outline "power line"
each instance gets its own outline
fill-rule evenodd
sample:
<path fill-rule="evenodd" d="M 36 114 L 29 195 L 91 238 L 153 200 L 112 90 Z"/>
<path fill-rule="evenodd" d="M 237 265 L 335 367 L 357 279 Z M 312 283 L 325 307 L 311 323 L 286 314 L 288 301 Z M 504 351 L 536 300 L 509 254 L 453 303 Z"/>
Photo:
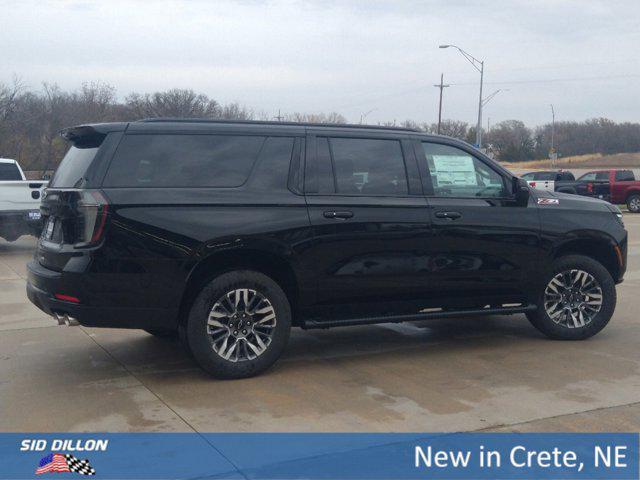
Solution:
<path fill-rule="evenodd" d="M 640 74 L 623 74 L 621 75 L 609 75 L 585 77 L 573 77 L 549 79 L 525 80 L 498 81 L 490 82 L 486 82 L 486 84 L 497 85 L 527 84 L 546 83 L 553 83 L 579 81 L 602 80 L 628 78 L 640 78 Z M 475 82 L 463 82 L 461 83 L 452 83 L 451 85 L 461 86 L 470 85 L 475 85 Z"/>

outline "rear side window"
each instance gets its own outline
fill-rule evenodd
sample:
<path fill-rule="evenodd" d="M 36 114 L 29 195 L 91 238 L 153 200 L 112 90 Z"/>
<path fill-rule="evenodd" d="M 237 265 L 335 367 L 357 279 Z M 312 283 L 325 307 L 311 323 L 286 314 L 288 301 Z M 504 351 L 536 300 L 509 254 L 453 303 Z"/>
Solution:
<path fill-rule="evenodd" d="M 535 180 L 546 181 L 554 181 L 556 178 L 557 174 L 554 172 L 540 172 L 535 174 Z"/>
<path fill-rule="evenodd" d="M 624 170 L 626 171 L 617 171 L 615 174 L 615 180 L 618 181 L 634 181 L 635 179 L 633 172 L 629 170 Z"/>
<path fill-rule="evenodd" d="M 339 194 L 386 195 L 399 195 L 408 194 L 408 187 L 403 155 L 399 140 L 391 140 L 342 138 L 328 138 L 334 170 L 336 191 Z"/>
<path fill-rule="evenodd" d="M 50 185 L 51 187 L 64 188 L 79 188 L 83 186 L 86 173 L 88 169 L 95 157 L 98 151 L 99 147 L 87 148 L 72 146 L 68 151 L 55 172 Z"/>
<path fill-rule="evenodd" d="M 6 163 L 2 162 L 4 163 L 0 163 L 0 181 L 9 181 L 22 180 L 18 166 L 14 163 Z"/>
<path fill-rule="evenodd" d="M 109 168 L 103 183 L 105 187 L 236 187 L 245 183 L 265 141 L 265 136 L 217 135 L 159 135 L 127 135 L 122 141 Z"/>
<path fill-rule="evenodd" d="M 561 176 L 561 180 L 566 181 L 571 181 L 575 180 L 575 179 L 574 175 L 570 172 L 563 172 Z"/>

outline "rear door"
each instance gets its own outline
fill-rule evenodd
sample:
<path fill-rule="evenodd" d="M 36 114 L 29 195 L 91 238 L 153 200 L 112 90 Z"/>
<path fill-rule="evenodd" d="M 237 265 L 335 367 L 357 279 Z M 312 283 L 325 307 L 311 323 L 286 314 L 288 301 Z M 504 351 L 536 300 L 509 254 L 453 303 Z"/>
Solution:
<path fill-rule="evenodd" d="M 525 303 L 529 302 L 528 293 L 532 291 L 532 279 L 536 279 L 542 253 L 538 212 L 532 196 L 527 206 L 518 206 L 508 193 L 510 177 L 473 151 L 444 143 L 422 141 L 415 144 L 431 214 L 433 237 L 429 244 L 429 252 L 433 259 L 433 284 L 439 286 L 437 295 L 445 308 L 476 308 L 488 305 L 499 307 L 505 304 Z"/>
<path fill-rule="evenodd" d="M 321 319 L 351 318 L 366 315 L 382 315 L 417 312 L 416 306 L 428 295 L 426 246 L 430 235 L 430 221 L 418 174 L 413 148 L 406 137 L 378 134 L 311 131 L 307 139 L 307 151 L 305 193 L 314 234 L 313 244 L 308 253 L 308 268 L 317 276 L 317 298 L 314 314 Z"/>

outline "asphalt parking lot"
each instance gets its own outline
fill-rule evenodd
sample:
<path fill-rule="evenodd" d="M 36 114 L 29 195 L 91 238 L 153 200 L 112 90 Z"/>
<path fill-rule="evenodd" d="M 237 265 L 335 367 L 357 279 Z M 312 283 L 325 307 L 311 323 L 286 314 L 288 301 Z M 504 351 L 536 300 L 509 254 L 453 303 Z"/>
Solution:
<path fill-rule="evenodd" d="M 62 327 L 30 304 L 25 295 L 26 265 L 36 241 L 25 237 L 11 244 L 0 240 L 0 431 L 395 431 L 640 431 L 640 234 L 640 215 L 624 215 L 630 235 L 629 265 L 625 281 L 618 289 L 618 306 L 609 326 L 593 339 L 581 342 L 558 342 L 545 339 L 521 316 L 474 318 L 310 331 L 294 330 L 287 352 L 274 368 L 260 377 L 237 381 L 215 381 L 204 374 L 176 342 L 161 340 L 140 331 Z"/>

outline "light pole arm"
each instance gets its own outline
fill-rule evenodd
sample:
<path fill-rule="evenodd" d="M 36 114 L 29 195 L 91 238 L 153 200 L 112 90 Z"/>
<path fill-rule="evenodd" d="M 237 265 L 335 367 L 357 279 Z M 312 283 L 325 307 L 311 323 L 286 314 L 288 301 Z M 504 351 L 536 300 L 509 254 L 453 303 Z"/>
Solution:
<path fill-rule="evenodd" d="M 482 100 L 482 106 L 484 106 L 500 92 L 505 91 L 507 91 L 508 90 L 498 89 L 491 94 L 486 97 Z"/>
<path fill-rule="evenodd" d="M 459 47 L 455 45 L 451 45 L 451 47 L 456 48 L 471 64 L 478 72 L 482 72 L 482 66 L 483 62 L 477 59 L 470 54 Z"/>

